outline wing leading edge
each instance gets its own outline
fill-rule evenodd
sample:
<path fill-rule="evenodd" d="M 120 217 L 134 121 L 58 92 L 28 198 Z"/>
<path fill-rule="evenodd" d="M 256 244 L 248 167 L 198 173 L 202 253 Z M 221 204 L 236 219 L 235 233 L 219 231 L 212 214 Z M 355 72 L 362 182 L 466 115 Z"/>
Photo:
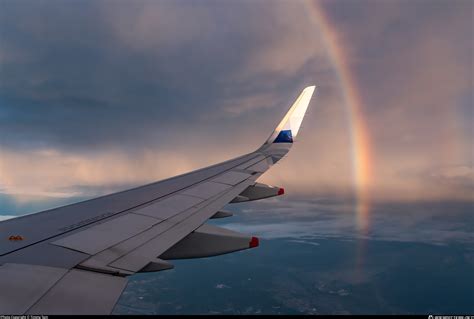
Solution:
<path fill-rule="evenodd" d="M 315 88 L 311 86 L 304 89 L 265 143 L 256 151 L 222 163 L 162 181 L 87 201 L 1 222 L 0 227 L 0 285 L 7 294 L 0 293 L 0 313 L 17 314 L 31 313 L 52 314 L 105 314 L 110 313 L 126 285 L 128 276 L 138 272 L 151 272 L 174 268 L 170 261 L 175 259 L 207 257 L 259 246 L 257 238 L 204 223 L 209 219 L 230 217 L 233 213 L 221 210 L 226 204 L 255 200 L 282 195 L 284 189 L 259 183 L 255 181 L 288 152 L 298 133 Z M 13 237 L 21 236 L 22 240 L 9 240 Z"/>

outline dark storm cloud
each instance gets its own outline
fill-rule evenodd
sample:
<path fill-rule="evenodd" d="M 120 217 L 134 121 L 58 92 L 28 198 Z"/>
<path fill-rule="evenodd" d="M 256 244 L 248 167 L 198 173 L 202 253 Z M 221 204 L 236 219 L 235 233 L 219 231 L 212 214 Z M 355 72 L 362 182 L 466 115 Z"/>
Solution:
<path fill-rule="evenodd" d="M 0 62 L 2 75 L 0 85 L 0 143 L 18 146 L 40 146 L 49 145 L 64 148 L 85 147 L 92 148 L 110 144 L 137 146 L 137 140 L 146 144 L 156 139 L 169 140 L 168 130 L 171 125 L 189 129 L 199 119 L 205 121 L 206 115 L 221 111 L 226 101 L 271 90 L 281 90 L 283 96 L 295 87 L 301 87 L 301 82 L 288 79 L 267 81 L 274 75 L 256 72 L 252 83 L 229 77 L 244 67 L 250 56 L 260 49 L 263 43 L 272 43 L 278 35 L 270 32 L 275 18 L 264 14 L 264 2 L 228 2 L 225 6 L 210 2 L 198 3 L 183 1 L 149 1 L 135 2 L 113 1 L 26 1 L 14 2 L 3 2 L 0 17 Z M 216 126 L 217 132 L 223 127 Z"/>
<path fill-rule="evenodd" d="M 472 199 L 472 1 L 374 1 L 253 1 L 221 1 L 2 1 L 0 17 L 0 188 L 2 192 L 24 196 L 73 196 L 128 185 L 158 180 L 234 157 L 259 146 L 304 86 L 314 84 L 320 85 L 290 156 L 263 177 L 263 182 L 286 186 L 289 193 L 350 195 L 354 193 L 355 160 L 351 134 L 350 104 L 345 101 L 348 91 L 360 94 L 361 115 L 369 131 L 373 177 L 368 186 L 372 197 L 404 200 L 422 198 Z M 312 10 L 318 10 L 330 23 L 321 29 L 322 22 Z M 339 81 L 341 69 L 351 81 Z"/>

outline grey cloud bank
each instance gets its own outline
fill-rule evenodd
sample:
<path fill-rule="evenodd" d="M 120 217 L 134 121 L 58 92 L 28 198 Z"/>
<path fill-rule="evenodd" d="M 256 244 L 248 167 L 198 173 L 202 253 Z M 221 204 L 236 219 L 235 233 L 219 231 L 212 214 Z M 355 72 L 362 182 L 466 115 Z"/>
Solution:
<path fill-rule="evenodd" d="M 463 244 L 471 247 L 474 242 L 472 227 L 474 220 L 472 213 L 473 206 L 471 202 L 442 202 L 406 203 L 379 203 L 372 205 L 370 216 L 365 217 L 370 220 L 369 232 L 365 235 L 359 232 L 357 226 L 357 215 L 354 210 L 353 200 L 348 199 L 344 200 L 340 198 L 328 199 L 298 199 L 290 197 L 284 200 L 274 200 L 270 202 L 254 203 L 242 208 L 242 218 L 245 222 L 221 222 L 224 227 L 245 233 L 257 235 L 269 239 L 279 239 L 284 238 L 292 240 L 304 241 L 310 244 L 317 244 L 317 239 L 331 239 L 358 240 L 362 239 L 399 242 L 410 242 L 436 245 Z"/>
<path fill-rule="evenodd" d="M 342 87 L 319 28 L 312 20 L 310 6 L 317 6 L 326 16 L 338 38 L 355 86 L 362 98 L 363 115 L 372 139 L 374 180 L 371 191 L 373 197 L 391 199 L 472 199 L 472 122 L 472 1 L 398 1 L 384 2 L 368 0 L 355 3 L 344 1 L 271 1 L 202 1 L 198 2 L 180 1 L 4 1 L 0 15 L 0 186 L 4 193 L 58 195 L 58 189 L 67 190 L 72 195 L 96 188 L 111 190 L 167 177 L 233 157 L 258 147 L 302 88 L 310 83 L 320 86 L 302 130 L 301 137 L 288 159 L 265 176 L 265 181 L 286 186 L 290 192 L 312 195 L 353 193 L 353 163 L 350 130 Z M 445 173 L 455 167 L 456 175 Z"/>

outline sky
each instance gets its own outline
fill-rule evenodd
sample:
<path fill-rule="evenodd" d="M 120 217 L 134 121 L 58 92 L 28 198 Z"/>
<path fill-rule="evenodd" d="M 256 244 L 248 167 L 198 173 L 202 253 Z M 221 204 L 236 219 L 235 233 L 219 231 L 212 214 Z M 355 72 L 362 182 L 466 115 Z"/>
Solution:
<path fill-rule="evenodd" d="M 158 180 L 203 167 L 253 151 L 262 144 L 304 87 L 314 84 L 318 86 L 297 140 L 288 156 L 264 175 L 261 181 L 285 187 L 287 193 L 310 198 L 329 196 L 358 197 L 360 202 L 472 201 L 474 189 L 473 146 L 473 43 L 474 3 L 469 0 L 312 1 L 308 0 L 150 1 L 26 1 L 0 1 L 0 201 L 22 203 L 44 198 L 88 197 Z"/>

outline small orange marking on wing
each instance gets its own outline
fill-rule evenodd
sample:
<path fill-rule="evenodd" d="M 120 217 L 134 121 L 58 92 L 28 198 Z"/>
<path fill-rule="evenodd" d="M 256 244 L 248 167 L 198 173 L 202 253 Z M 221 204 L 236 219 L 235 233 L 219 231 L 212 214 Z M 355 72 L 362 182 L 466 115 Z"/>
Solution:
<path fill-rule="evenodd" d="M 11 235 L 8 239 L 11 241 L 20 241 L 24 239 L 23 236 L 19 235 Z"/>

